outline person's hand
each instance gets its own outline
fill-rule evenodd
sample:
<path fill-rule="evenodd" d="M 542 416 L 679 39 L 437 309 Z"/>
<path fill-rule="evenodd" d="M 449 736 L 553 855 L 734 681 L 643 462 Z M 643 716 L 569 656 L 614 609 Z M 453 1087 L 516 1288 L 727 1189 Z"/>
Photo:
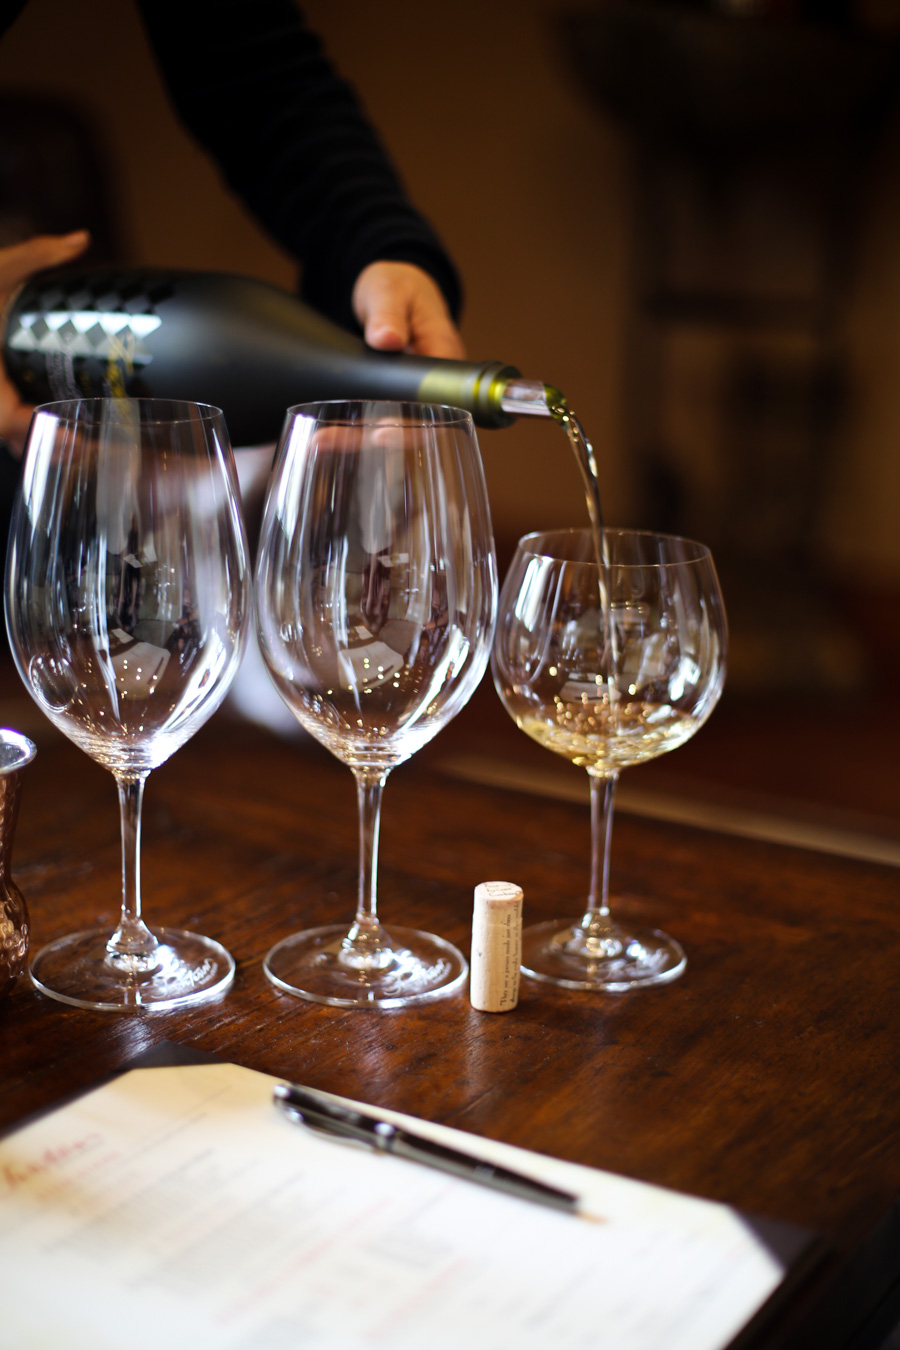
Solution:
<path fill-rule="evenodd" d="M 0 314 L 4 311 L 18 287 L 33 274 L 46 268 L 61 265 L 81 254 L 89 243 L 88 231 L 78 231 L 64 236 L 39 235 L 16 245 L 0 248 Z M 0 361 L 0 437 L 14 455 L 21 455 L 33 410 L 31 406 L 24 403 Z"/>
<path fill-rule="evenodd" d="M 463 344 L 438 285 L 428 274 L 412 264 L 388 261 L 377 261 L 365 267 L 356 280 L 352 296 L 354 313 L 364 330 L 365 341 L 373 348 L 386 351 L 405 351 L 416 354 L 444 358 L 463 359 L 465 355 Z"/>

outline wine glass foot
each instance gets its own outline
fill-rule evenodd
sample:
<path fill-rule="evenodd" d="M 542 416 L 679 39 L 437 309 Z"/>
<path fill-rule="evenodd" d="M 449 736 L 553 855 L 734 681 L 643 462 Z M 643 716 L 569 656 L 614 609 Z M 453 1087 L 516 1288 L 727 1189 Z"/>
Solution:
<path fill-rule="evenodd" d="M 383 951 L 368 965 L 361 964 L 356 956 L 347 952 L 347 926 L 331 925 L 294 934 L 271 948 L 264 961 L 265 976 L 281 991 L 315 1002 L 347 1008 L 385 1008 L 406 1007 L 449 995 L 461 987 L 469 970 L 466 960 L 453 945 L 432 934 L 395 926 L 385 935 L 392 956 L 385 963 Z"/>
<path fill-rule="evenodd" d="M 529 927 L 523 932 L 521 966 L 523 973 L 533 978 L 572 989 L 623 992 L 635 988 L 667 983 L 679 977 L 686 967 L 685 953 L 678 942 L 659 930 L 628 929 L 613 923 L 601 940 L 586 933 L 581 918 L 562 923 L 558 920 Z"/>
<path fill-rule="evenodd" d="M 149 968 L 129 971 L 108 959 L 109 930 L 99 928 L 68 935 L 38 950 L 28 969 L 33 983 L 40 992 L 60 1002 L 87 1009 L 118 1012 L 167 1010 L 219 997 L 233 981 L 235 966 L 232 956 L 218 942 L 194 933 L 166 928 L 155 929 L 158 944 Z"/>

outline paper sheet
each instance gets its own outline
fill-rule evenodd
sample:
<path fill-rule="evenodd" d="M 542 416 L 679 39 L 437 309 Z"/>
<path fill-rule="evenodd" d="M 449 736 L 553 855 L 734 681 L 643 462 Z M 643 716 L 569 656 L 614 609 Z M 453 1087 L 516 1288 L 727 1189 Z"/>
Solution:
<path fill-rule="evenodd" d="M 721 1350 L 780 1283 L 783 1267 L 738 1215 L 727 1208 L 420 1122 L 411 1122 L 418 1130 L 578 1193 L 596 1220 L 574 1217 L 440 1174 L 432 1169 L 320 1138 L 291 1122 L 272 1104 L 273 1079 L 234 1065 L 136 1069 L 0 1142 L 0 1343 L 11 1350 L 160 1350 L 360 1350 L 384 1346 L 394 1350 L 578 1350 Z"/>

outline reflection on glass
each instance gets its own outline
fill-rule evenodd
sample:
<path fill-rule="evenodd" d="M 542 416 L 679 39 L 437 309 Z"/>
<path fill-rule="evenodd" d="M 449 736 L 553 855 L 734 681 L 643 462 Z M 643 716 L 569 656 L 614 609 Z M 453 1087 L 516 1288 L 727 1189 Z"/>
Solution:
<path fill-rule="evenodd" d="M 457 949 L 436 936 L 390 924 L 386 930 L 376 913 L 378 842 L 381 796 L 388 773 L 432 738 L 463 707 L 487 668 L 496 607 L 496 569 L 486 492 L 473 422 L 467 413 L 430 405 L 376 403 L 314 404 L 291 410 L 282 439 L 264 513 L 257 577 L 259 647 L 276 687 L 303 726 L 354 772 L 361 829 L 356 920 L 294 934 L 273 948 L 264 962 L 267 975 L 279 989 L 313 1000 L 343 1006 L 401 1006 L 456 990 L 466 976 L 467 964 Z"/>
<path fill-rule="evenodd" d="M 725 615 L 712 558 L 705 546 L 675 537 L 625 530 L 605 530 L 606 568 L 597 567 L 592 534 L 575 530 L 532 534 L 521 540 L 503 587 L 492 660 L 494 680 L 502 702 L 519 727 L 540 744 L 585 769 L 590 777 L 592 812 L 592 862 L 589 898 L 581 915 L 534 926 L 523 934 L 523 970 L 533 977 L 573 988 L 619 990 L 669 981 L 684 971 L 685 956 L 678 942 L 657 930 L 637 931 L 614 919 L 609 907 L 609 866 L 614 793 L 620 771 L 679 747 L 703 724 L 719 699 L 724 681 L 727 640 Z"/>
<path fill-rule="evenodd" d="M 163 400 L 96 399 L 44 405 L 33 417 L 11 535 L 6 578 L 7 626 L 14 659 L 29 692 L 51 721 L 84 751 L 111 771 L 118 785 L 123 843 L 123 903 L 117 930 L 95 929 L 61 938 L 36 954 L 30 970 L 37 988 L 63 1002 L 99 1009 L 167 1008 L 219 994 L 233 978 L 234 962 L 221 945 L 194 933 L 148 928 L 141 915 L 139 831 L 145 778 L 196 732 L 222 702 L 238 664 L 247 626 L 249 581 L 232 454 L 222 414 L 215 408 Z"/>

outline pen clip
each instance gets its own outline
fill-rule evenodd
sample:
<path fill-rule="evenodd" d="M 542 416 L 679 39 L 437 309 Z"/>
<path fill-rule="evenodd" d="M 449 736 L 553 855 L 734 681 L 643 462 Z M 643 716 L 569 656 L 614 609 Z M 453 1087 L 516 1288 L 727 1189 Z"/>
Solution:
<path fill-rule="evenodd" d="M 274 1091 L 275 1099 L 292 1121 L 303 1124 L 313 1131 L 337 1140 L 359 1145 L 370 1150 L 386 1151 L 397 1132 L 396 1127 L 386 1122 L 355 1111 L 343 1105 L 324 1099 L 320 1094 L 292 1085 L 278 1084 Z"/>
<path fill-rule="evenodd" d="M 301 1111 L 285 1103 L 283 1107 L 285 1114 L 291 1122 L 303 1125 L 313 1133 L 322 1135 L 332 1141 L 363 1149 L 370 1152 L 376 1147 L 357 1132 L 353 1131 L 337 1122 L 323 1118 L 314 1119 L 311 1112 Z"/>

